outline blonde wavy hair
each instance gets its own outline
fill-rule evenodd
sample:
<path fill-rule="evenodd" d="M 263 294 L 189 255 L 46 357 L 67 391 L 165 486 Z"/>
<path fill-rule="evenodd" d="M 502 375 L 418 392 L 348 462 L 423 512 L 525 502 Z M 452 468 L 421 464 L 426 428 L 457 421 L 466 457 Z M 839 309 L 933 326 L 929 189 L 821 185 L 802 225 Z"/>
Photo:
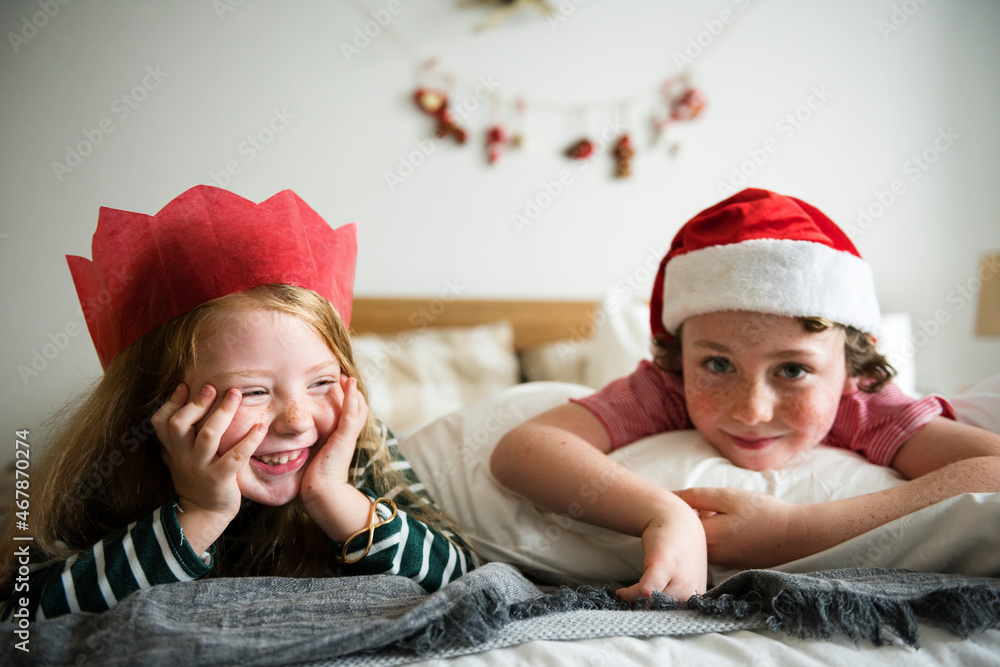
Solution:
<path fill-rule="evenodd" d="M 338 313 L 326 299 L 307 289 L 284 284 L 268 284 L 212 300 L 143 336 L 114 359 L 91 393 L 64 411 L 53 439 L 32 471 L 31 523 L 36 555 L 58 562 L 86 550 L 108 534 L 139 519 L 175 497 L 170 472 L 163 460 L 150 419 L 195 363 L 200 342 L 217 332 L 228 315 L 240 310 L 259 309 L 286 313 L 304 320 L 325 341 L 339 363 L 343 374 L 358 379 L 358 388 L 367 399 L 364 383 L 354 362 L 349 333 Z M 303 577 L 328 576 L 336 559 L 333 544 L 296 501 L 277 507 L 255 505 L 251 521 L 235 520 L 237 534 L 228 529 L 225 550 L 220 545 L 211 576 L 280 576 Z M 394 494 L 395 501 L 408 505 L 406 512 L 436 527 L 466 549 L 469 544 L 452 520 L 411 491 L 404 477 L 391 466 L 391 456 L 370 410 L 355 452 L 354 470 L 361 450 L 366 450 L 377 495 Z M 10 596 L 15 565 L 12 548 L 0 555 L 0 600 Z M 13 522 L 6 521 L 7 544 L 12 544 Z"/>

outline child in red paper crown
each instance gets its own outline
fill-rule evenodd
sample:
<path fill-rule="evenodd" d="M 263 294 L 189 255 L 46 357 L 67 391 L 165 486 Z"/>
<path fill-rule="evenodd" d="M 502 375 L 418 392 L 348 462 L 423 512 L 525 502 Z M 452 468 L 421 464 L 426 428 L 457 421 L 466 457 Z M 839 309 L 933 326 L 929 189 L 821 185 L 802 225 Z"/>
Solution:
<path fill-rule="evenodd" d="M 332 229 L 292 191 L 284 191 L 258 205 L 219 188 L 199 186 L 186 191 L 153 216 L 102 208 L 93 242 L 93 260 L 67 257 L 104 372 L 98 386 L 68 418 L 61 435 L 46 448 L 44 460 L 33 475 L 31 512 L 34 560 L 43 565 L 31 575 L 31 611 L 44 618 L 77 611 L 104 611 L 134 590 L 207 576 L 328 576 L 334 574 L 392 573 L 410 577 L 432 592 L 473 568 L 479 562 L 451 521 L 436 508 L 398 451 L 392 434 L 370 414 L 354 362 L 348 333 L 357 245 L 355 224 Z M 0 587 L 4 598 L 11 593 L 16 563 L 7 549 Z"/>
<path fill-rule="evenodd" d="M 844 233 L 820 211 L 801 200 L 751 188 L 700 213 L 681 228 L 661 264 L 650 305 L 656 358 L 592 395 L 541 414 L 506 434 L 492 454 L 491 469 L 499 481 L 549 510 L 565 513 L 578 498 L 580 488 L 596 477 L 608 482 L 599 500 L 586 508 L 581 520 L 642 538 L 644 565 L 641 581 L 618 592 L 629 600 L 660 590 L 683 598 L 706 588 L 706 560 L 735 567 L 768 567 L 818 552 L 901 516 L 961 493 L 1000 491 L 1000 435 L 955 422 L 951 408 L 942 397 L 908 398 L 890 381 L 894 372 L 873 346 L 880 320 L 871 271 Z M 791 505 L 771 497 L 737 489 L 687 489 L 673 494 L 614 464 L 605 453 L 659 432 L 695 428 L 732 463 L 753 470 L 775 469 L 820 443 L 858 451 L 875 464 L 891 466 L 910 481 L 886 491 L 814 505 Z"/>

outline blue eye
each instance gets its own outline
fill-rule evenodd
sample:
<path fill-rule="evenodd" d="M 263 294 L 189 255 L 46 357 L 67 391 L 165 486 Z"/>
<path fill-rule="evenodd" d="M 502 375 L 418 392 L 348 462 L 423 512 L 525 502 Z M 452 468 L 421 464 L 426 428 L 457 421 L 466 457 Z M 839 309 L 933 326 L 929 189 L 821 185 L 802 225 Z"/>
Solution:
<path fill-rule="evenodd" d="M 703 361 L 703 365 L 710 373 L 719 373 L 719 374 L 728 372 L 732 369 L 732 365 L 730 361 L 723 357 L 711 357 Z"/>
<path fill-rule="evenodd" d="M 784 378 L 793 380 L 803 378 L 809 371 L 802 365 L 793 363 L 789 363 L 782 366 L 779 370 L 779 374 Z"/>

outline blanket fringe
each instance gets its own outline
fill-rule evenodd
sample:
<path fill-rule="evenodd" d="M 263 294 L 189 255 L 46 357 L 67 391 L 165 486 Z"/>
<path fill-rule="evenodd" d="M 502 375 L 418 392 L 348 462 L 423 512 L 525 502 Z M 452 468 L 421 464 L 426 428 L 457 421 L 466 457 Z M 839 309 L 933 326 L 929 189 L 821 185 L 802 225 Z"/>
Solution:
<path fill-rule="evenodd" d="M 640 598 L 634 604 L 616 597 L 614 589 L 584 586 L 573 589 L 562 585 L 555 592 L 530 600 L 512 605 L 510 611 L 511 617 L 516 620 L 522 620 L 555 612 L 586 610 L 601 611 L 625 611 L 634 610 L 671 611 L 685 608 L 676 598 L 655 592 L 652 598 Z"/>
<path fill-rule="evenodd" d="M 509 611 L 511 620 L 523 620 L 551 613 L 583 610 L 606 611 L 652 611 L 694 610 L 715 617 L 727 617 L 740 620 L 762 614 L 766 626 L 774 632 L 781 631 L 802 638 L 829 639 L 837 635 L 845 635 L 857 644 L 860 639 L 867 639 L 879 646 L 892 642 L 893 635 L 914 648 L 920 647 L 918 628 L 920 623 L 942 628 L 962 638 L 993 628 L 1000 628 L 1000 597 L 996 588 L 971 585 L 942 588 L 908 598 L 899 598 L 877 592 L 867 593 L 834 587 L 822 590 L 784 587 L 771 597 L 764 597 L 759 590 L 749 590 L 736 594 L 697 595 L 682 603 L 675 598 L 658 593 L 631 603 L 616 597 L 614 589 L 585 586 L 574 588 L 563 586 L 553 592 L 534 599 L 512 605 Z"/>
<path fill-rule="evenodd" d="M 509 604 L 495 591 L 483 589 L 466 596 L 443 616 L 427 623 L 418 633 L 396 643 L 399 648 L 412 651 L 421 657 L 436 651 L 443 645 L 472 646 L 484 643 L 494 637 L 502 627 L 512 620 L 509 611 Z"/>

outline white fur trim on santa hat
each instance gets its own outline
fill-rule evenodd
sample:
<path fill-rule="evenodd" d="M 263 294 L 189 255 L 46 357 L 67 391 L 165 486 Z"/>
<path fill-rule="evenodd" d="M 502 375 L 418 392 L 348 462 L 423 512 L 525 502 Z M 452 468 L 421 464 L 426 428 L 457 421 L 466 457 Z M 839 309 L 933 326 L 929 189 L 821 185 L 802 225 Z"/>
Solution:
<path fill-rule="evenodd" d="M 668 332 L 675 333 L 683 321 L 693 315 L 732 310 L 760 312 L 795 317 L 823 317 L 877 336 L 881 321 L 872 272 L 868 264 L 855 255 L 815 242 L 780 239 L 755 239 L 733 244 L 707 247 L 674 257 L 667 263 L 664 282 L 663 324 Z"/>

